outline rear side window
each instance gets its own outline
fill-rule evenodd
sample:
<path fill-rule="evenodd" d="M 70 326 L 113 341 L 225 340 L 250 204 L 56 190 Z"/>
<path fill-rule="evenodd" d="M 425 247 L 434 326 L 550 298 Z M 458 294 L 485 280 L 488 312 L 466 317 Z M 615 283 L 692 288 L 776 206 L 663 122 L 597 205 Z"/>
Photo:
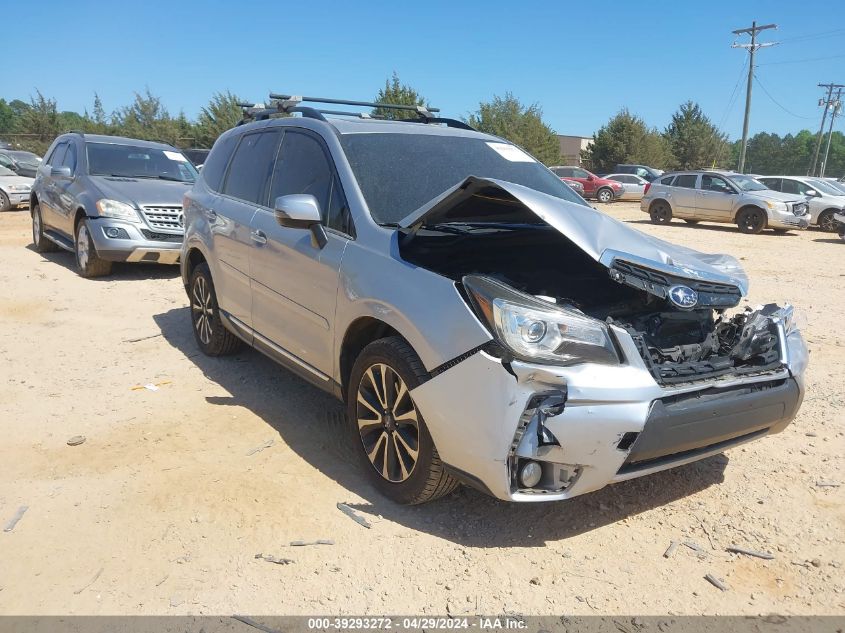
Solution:
<path fill-rule="evenodd" d="M 222 183 L 225 172 L 233 151 L 240 137 L 239 135 L 232 134 L 216 142 L 211 152 L 203 165 L 201 172 L 202 178 L 210 189 L 219 192 L 222 188 Z"/>
<path fill-rule="evenodd" d="M 663 178 L 659 181 L 662 185 L 667 185 L 667 186 L 671 185 L 671 184 L 675 177 L 673 174 L 672 176 L 668 176 Z"/>
<path fill-rule="evenodd" d="M 232 160 L 223 189 L 224 194 L 249 202 L 267 206 L 269 184 L 281 135 L 278 130 L 243 135 Z"/>
<path fill-rule="evenodd" d="M 674 187 L 691 188 L 695 188 L 697 177 L 697 175 L 693 174 L 678 175 L 674 183 Z"/>

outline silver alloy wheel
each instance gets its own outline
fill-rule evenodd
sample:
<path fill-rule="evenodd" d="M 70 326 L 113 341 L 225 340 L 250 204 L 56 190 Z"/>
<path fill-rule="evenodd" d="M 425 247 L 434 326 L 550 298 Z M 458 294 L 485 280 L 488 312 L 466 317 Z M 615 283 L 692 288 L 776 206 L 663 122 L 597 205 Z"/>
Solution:
<path fill-rule="evenodd" d="M 84 270 L 87 268 L 89 257 L 89 236 L 87 227 L 83 222 L 79 228 L 77 236 L 77 243 L 76 247 L 78 264 L 80 269 Z"/>
<path fill-rule="evenodd" d="M 36 246 L 39 244 L 41 233 L 40 212 L 38 209 L 34 209 L 32 216 L 33 241 Z"/>
<path fill-rule="evenodd" d="M 838 221 L 834 217 L 834 213 L 824 213 L 819 219 L 819 227 L 822 231 L 829 232 L 835 232 L 838 227 Z"/>
<path fill-rule="evenodd" d="M 197 276 L 192 290 L 191 307 L 194 325 L 197 334 L 202 342 L 206 345 L 210 344 L 212 336 L 212 326 L 213 310 L 211 304 L 211 296 L 206 279 L 201 276 Z"/>
<path fill-rule="evenodd" d="M 608 203 L 612 200 L 613 194 L 609 190 L 603 189 L 599 191 L 598 197 L 600 202 L 604 203 Z"/>
<path fill-rule="evenodd" d="M 419 442 L 420 434 L 418 413 L 405 383 L 395 370 L 382 362 L 369 367 L 362 375 L 357 392 L 357 423 L 362 444 L 366 454 L 374 469 L 388 482 L 397 483 L 407 480 L 413 472 L 419 456 Z"/>

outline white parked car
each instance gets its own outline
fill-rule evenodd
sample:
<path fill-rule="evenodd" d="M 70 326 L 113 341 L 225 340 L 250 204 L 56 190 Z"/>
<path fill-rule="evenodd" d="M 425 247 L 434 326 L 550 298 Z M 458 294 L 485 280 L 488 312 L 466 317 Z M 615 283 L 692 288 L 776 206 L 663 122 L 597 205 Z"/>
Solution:
<path fill-rule="evenodd" d="M 9 210 L 16 207 L 29 205 L 30 191 L 34 179 L 29 177 L 20 176 L 8 168 L 0 166 L 0 212 Z"/>
<path fill-rule="evenodd" d="M 767 176 L 759 178 L 759 181 L 774 191 L 804 196 L 808 199 L 810 214 L 810 225 L 817 226 L 824 231 L 833 232 L 837 231 L 838 222 L 834 219 L 834 215 L 841 212 L 845 206 L 845 195 L 837 188 L 823 180 L 810 177 L 788 176 Z"/>
<path fill-rule="evenodd" d="M 616 173 L 606 176 L 607 179 L 619 182 L 623 185 L 623 194 L 617 199 L 624 200 L 641 200 L 644 194 L 645 189 L 649 182 L 643 178 L 634 174 Z"/>

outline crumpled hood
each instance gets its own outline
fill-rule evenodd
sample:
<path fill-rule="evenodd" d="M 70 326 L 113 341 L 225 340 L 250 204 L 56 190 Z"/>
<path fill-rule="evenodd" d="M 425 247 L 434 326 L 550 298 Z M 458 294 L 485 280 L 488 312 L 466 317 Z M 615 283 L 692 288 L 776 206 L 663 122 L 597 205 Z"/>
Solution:
<path fill-rule="evenodd" d="M 90 176 L 90 180 L 102 193 L 103 197 L 135 205 L 181 206 L 183 197 L 193 184 L 189 182 L 185 183 L 155 179 L 130 178 L 102 176 Z"/>
<path fill-rule="evenodd" d="M 574 203 L 510 182 L 471 176 L 413 212 L 398 223 L 401 228 L 412 229 L 425 225 L 447 222 L 479 221 L 478 217 L 462 218 L 457 210 L 460 203 L 475 195 L 509 197 L 521 203 L 522 209 L 508 211 L 505 217 L 498 218 L 495 213 L 483 219 L 490 221 L 536 223 L 539 218 L 557 230 L 596 261 L 610 268 L 616 259 L 640 264 L 680 277 L 736 286 L 744 296 L 748 291 L 748 279 L 739 261 L 729 255 L 703 253 L 649 236 L 585 204 Z"/>

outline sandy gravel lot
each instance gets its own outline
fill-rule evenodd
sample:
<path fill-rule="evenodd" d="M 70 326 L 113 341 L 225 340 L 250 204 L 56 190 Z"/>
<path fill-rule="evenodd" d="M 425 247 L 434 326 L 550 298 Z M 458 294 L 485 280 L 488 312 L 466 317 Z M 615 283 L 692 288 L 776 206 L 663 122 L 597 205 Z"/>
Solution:
<path fill-rule="evenodd" d="M 190 332 L 187 303 L 176 268 L 120 266 L 104 281 L 78 278 L 69 253 L 40 255 L 32 250 L 28 212 L 0 214 L 0 526 L 24 504 L 30 508 L 11 532 L 0 532 L 0 614 L 452 613 L 785 614 L 845 614 L 845 486 L 818 486 L 819 481 L 843 483 L 845 340 L 845 245 L 829 233 L 745 236 L 731 226 L 648 225 L 636 204 L 616 203 L 605 211 L 649 233 L 706 251 L 731 253 L 743 259 L 752 280 L 750 302 L 790 300 L 806 313 L 810 358 L 807 396 L 799 417 L 785 432 L 700 463 L 618 485 L 561 504 L 510 505 L 465 488 L 437 503 L 411 508 L 396 507 L 376 495 L 359 473 L 339 432 L 340 405 L 252 350 L 224 360 L 200 356 Z M 725 553 L 729 544 L 773 552 L 774 561 Z M 372 530 L 361 527 L 335 508 L 345 501 L 373 522 Z M 669 560 L 662 556 L 672 539 L 691 539 L 704 551 L 681 547 Z M 290 540 L 332 539 L 335 544 L 290 548 Z M 259 552 L 295 561 L 279 566 L 255 557 Z M 711 572 L 730 588 L 722 593 L 703 579 Z M 68 437 L 85 435 L 82 445 L 67 446 Z M 272 439 L 268 449 L 247 454 Z"/>

